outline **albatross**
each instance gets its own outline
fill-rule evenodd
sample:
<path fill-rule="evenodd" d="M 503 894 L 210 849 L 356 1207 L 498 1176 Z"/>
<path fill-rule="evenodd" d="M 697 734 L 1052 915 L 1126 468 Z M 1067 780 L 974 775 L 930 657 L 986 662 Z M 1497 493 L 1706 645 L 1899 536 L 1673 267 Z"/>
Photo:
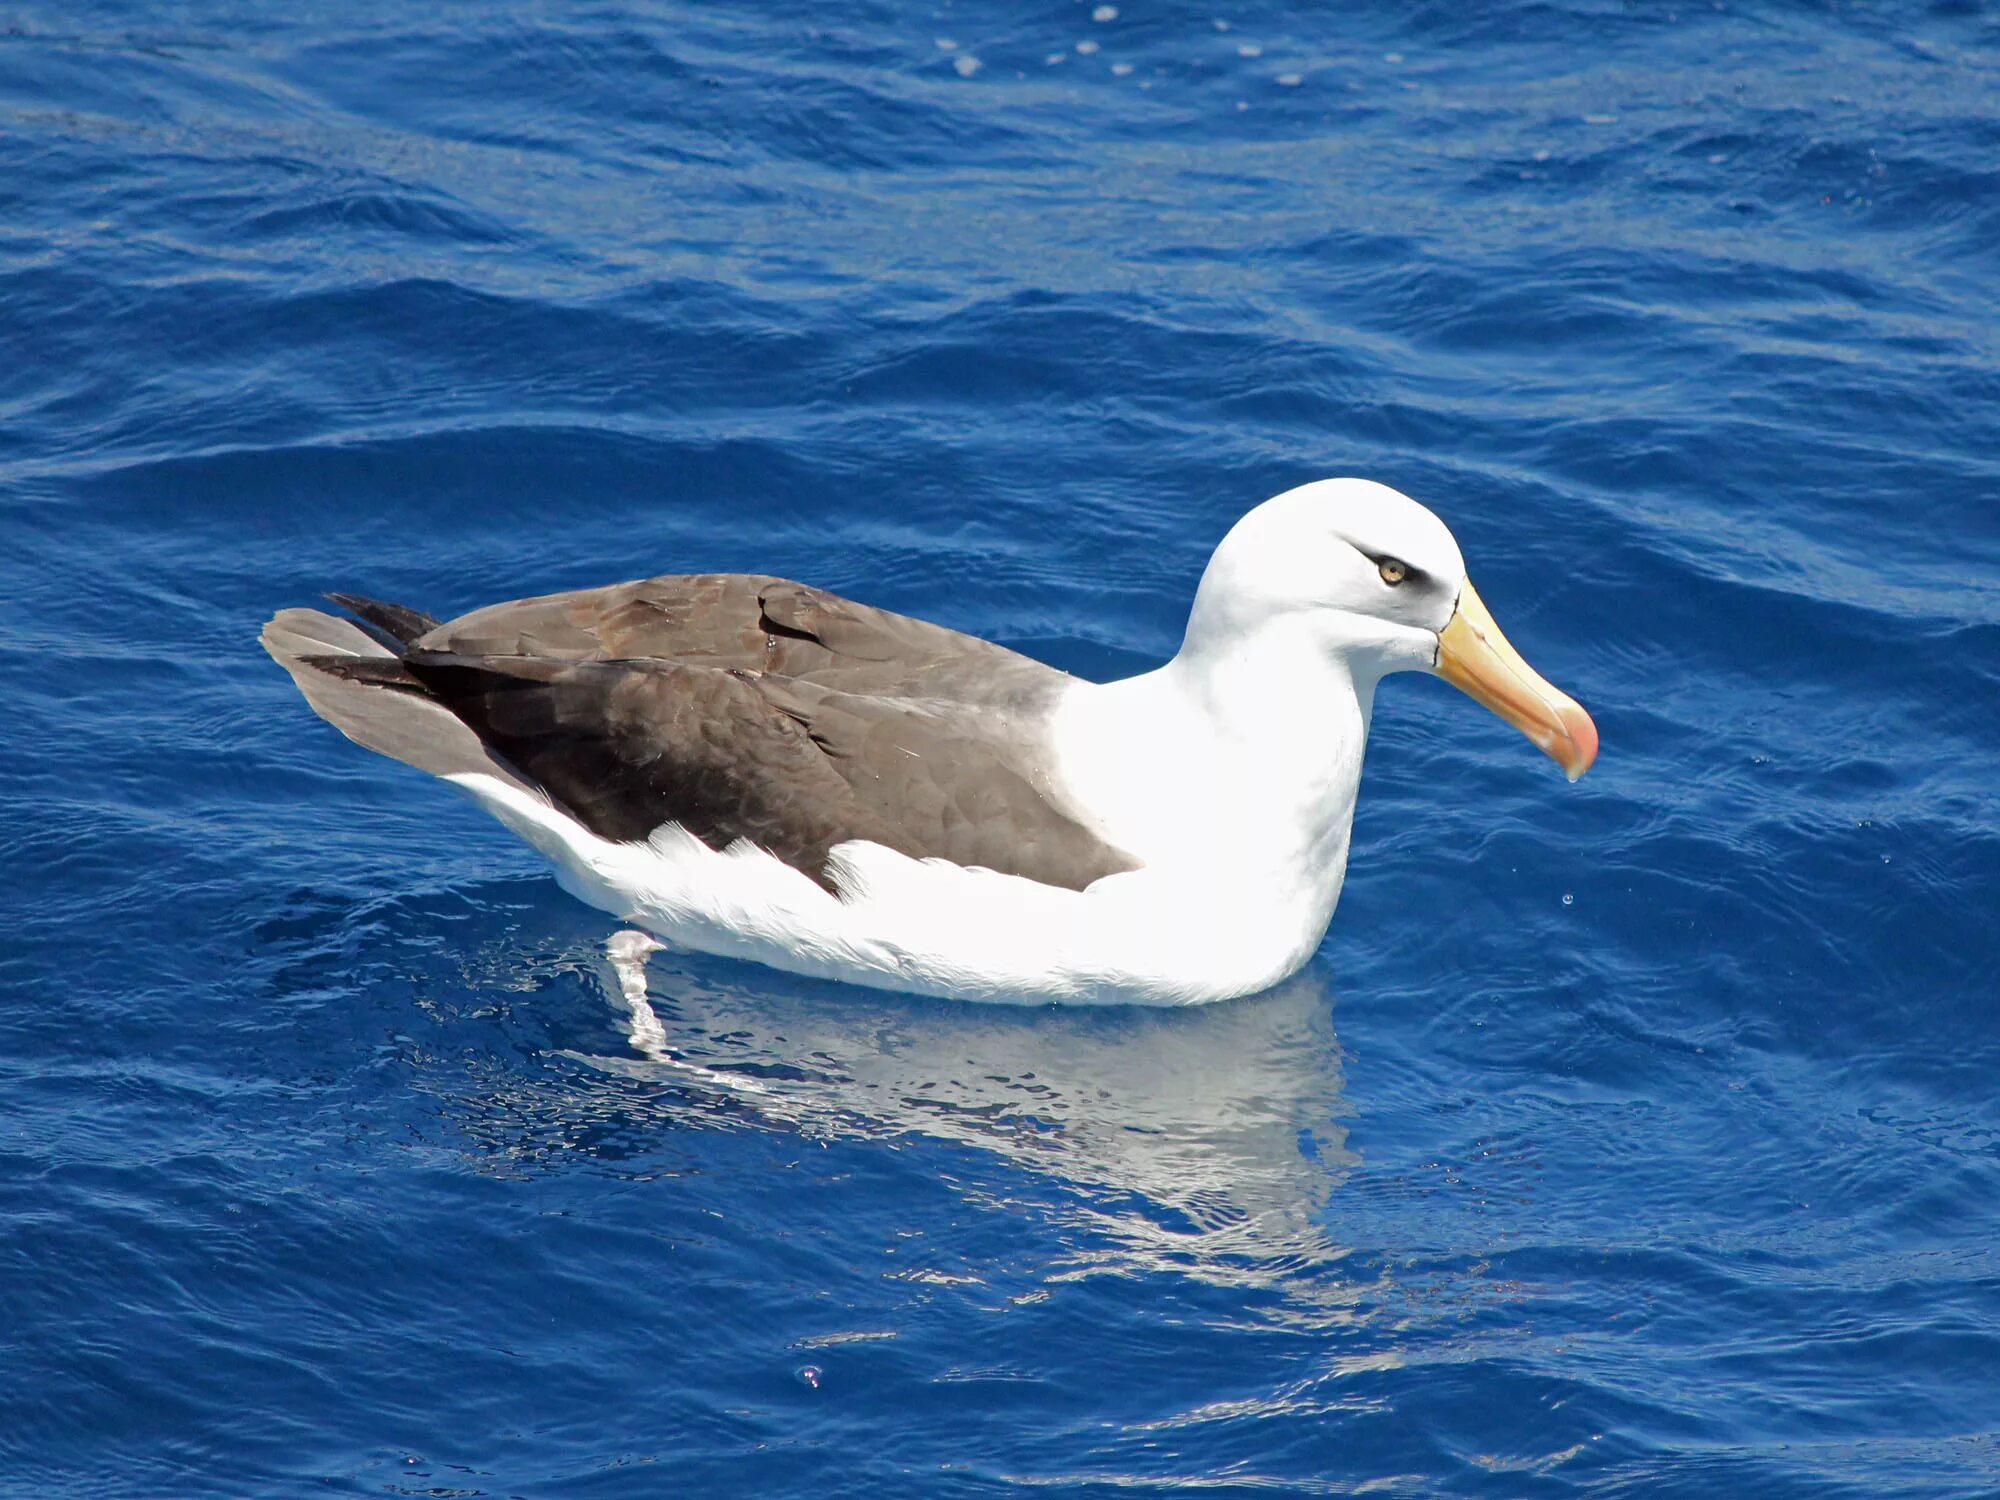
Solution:
<path fill-rule="evenodd" d="M 1201 576 L 1180 650 L 1163 667 L 1115 682 L 1094 684 L 988 641 L 770 575 L 682 574 L 494 604 L 448 621 L 357 595 L 329 594 L 352 618 L 292 607 L 271 618 L 261 640 L 317 713 L 356 743 L 451 782 L 545 856 L 568 892 L 667 942 L 811 976 L 981 1002 L 1181 1005 L 1263 991 L 1301 968 L 1322 942 L 1343 883 L 1374 690 L 1392 672 L 1432 671 L 1516 726 L 1576 780 L 1596 758 L 1598 734 L 1586 711 L 1531 670 L 1492 621 L 1447 527 L 1424 505 L 1383 484 L 1346 477 L 1304 484 L 1252 508 L 1227 532 Z"/>

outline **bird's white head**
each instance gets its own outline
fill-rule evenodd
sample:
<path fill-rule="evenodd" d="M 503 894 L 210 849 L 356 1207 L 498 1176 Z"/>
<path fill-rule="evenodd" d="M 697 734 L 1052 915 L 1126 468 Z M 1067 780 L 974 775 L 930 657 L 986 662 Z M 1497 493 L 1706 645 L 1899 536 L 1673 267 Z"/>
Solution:
<path fill-rule="evenodd" d="M 1274 640 L 1337 660 L 1356 682 L 1370 683 L 1395 670 L 1427 670 L 1444 677 L 1524 732 L 1575 780 L 1594 762 L 1599 737 L 1585 710 L 1534 672 L 1505 639 L 1470 583 L 1459 547 L 1444 523 L 1423 505 L 1389 486 L 1363 479 L 1339 478 L 1308 483 L 1262 503 L 1240 519 L 1218 546 L 1200 582 L 1183 655 L 1224 657 Z"/>

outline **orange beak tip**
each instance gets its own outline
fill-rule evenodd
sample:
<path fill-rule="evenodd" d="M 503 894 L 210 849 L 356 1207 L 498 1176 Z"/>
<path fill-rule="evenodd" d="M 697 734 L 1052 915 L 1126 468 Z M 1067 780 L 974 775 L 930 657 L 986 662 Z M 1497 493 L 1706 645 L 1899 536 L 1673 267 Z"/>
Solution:
<path fill-rule="evenodd" d="M 1573 748 L 1564 761 L 1564 769 L 1570 783 L 1576 782 L 1593 766 L 1599 752 L 1599 736 L 1593 720 L 1581 707 L 1571 704 L 1572 711 L 1563 713 L 1562 720 Z"/>

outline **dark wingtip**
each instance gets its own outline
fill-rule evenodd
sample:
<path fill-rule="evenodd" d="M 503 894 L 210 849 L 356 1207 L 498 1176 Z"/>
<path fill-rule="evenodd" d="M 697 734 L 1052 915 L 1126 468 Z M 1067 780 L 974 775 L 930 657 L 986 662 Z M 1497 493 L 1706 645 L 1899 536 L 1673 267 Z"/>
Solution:
<path fill-rule="evenodd" d="M 325 597 L 372 627 L 384 644 L 394 647 L 407 647 L 439 625 L 437 619 L 418 610 L 354 594 L 329 592 Z"/>
<path fill-rule="evenodd" d="M 364 683 L 421 694 L 426 693 L 422 683 L 406 670 L 400 659 L 389 657 L 358 657 L 347 654 L 303 655 L 297 660 L 314 669 L 345 680 Z"/>

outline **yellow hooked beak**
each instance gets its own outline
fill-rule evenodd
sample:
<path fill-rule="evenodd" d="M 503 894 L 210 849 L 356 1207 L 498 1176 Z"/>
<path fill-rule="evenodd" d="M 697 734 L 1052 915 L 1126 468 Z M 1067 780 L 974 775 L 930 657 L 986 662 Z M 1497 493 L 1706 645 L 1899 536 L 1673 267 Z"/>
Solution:
<path fill-rule="evenodd" d="M 1441 634 L 1435 672 L 1517 728 L 1561 765 L 1571 781 L 1578 779 L 1595 761 L 1600 740 L 1593 722 L 1583 708 L 1532 670 L 1501 633 L 1469 579 L 1463 586 L 1455 612 Z"/>

